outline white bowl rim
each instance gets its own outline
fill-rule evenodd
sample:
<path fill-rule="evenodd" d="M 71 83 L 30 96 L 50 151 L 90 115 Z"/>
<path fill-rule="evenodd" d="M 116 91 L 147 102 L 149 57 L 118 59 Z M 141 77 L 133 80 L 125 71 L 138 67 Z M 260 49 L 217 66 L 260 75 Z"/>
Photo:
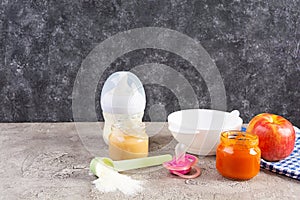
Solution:
<path fill-rule="evenodd" d="M 202 134 L 200 133 L 201 131 L 206 132 L 221 132 L 219 133 L 226 131 L 241 131 L 239 130 L 235 130 L 232 128 L 233 129 L 228 129 L 212 130 L 214 129 L 206 130 L 195 130 L 189 129 L 191 130 L 184 129 L 180 129 L 180 132 L 177 132 L 179 131 L 173 129 L 173 128 L 169 126 L 168 128 L 172 133 L 177 134 L 184 134 L 188 135 L 197 134 Z M 210 134 L 208 133 L 203 133 L 206 134 Z M 242 128 L 242 125 L 241 126 Z"/>
<path fill-rule="evenodd" d="M 210 109 L 183 109 L 185 110 L 180 110 L 170 113 L 167 118 L 168 118 L 168 122 L 171 116 L 172 118 L 172 116 L 177 114 L 181 112 L 192 111 L 197 111 L 212 112 L 221 113 L 230 114 L 230 112 L 218 110 Z"/>
<path fill-rule="evenodd" d="M 243 123 L 243 119 L 239 116 L 232 116 L 238 120 L 238 121 L 233 127 L 224 129 L 194 129 L 180 128 L 177 126 L 173 124 L 175 123 L 170 122 L 170 118 L 175 115 L 181 112 L 192 111 L 208 112 L 212 112 L 225 113 L 223 114 L 228 115 L 231 113 L 229 112 L 224 111 L 209 109 L 184 109 L 186 110 L 182 110 L 176 111 L 168 115 L 168 129 L 172 132 L 179 134 L 196 134 L 201 132 L 202 131 L 217 131 L 221 132 L 223 131 L 234 130 L 234 126 L 242 126 Z M 179 128 L 180 132 L 178 130 Z"/>

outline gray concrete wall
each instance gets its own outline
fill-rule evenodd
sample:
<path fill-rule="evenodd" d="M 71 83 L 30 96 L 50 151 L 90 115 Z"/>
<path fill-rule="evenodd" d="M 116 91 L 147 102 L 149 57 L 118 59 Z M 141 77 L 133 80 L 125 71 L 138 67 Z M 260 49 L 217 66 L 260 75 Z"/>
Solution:
<path fill-rule="evenodd" d="M 52 1 L 40 0 L 14 1 L 2 0 L 0 6 L 0 121 L 4 122 L 35 121 L 72 121 L 72 93 L 74 81 L 81 64 L 91 50 L 104 40 L 117 33 L 131 29 L 151 26 L 169 28 L 180 32 L 200 42 L 213 59 L 220 72 L 226 91 L 227 110 L 239 109 L 246 123 L 256 114 L 263 112 L 269 112 L 283 115 L 299 127 L 300 97 L 299 89 L 300 65 L 300 2 L 296 0 L 262 1 L 198 1 L 194 0 L 188 1 L 181 0 L 163 1 L 123 1 L 119 0 L 99 1 L 88 0 L 70 1 Z M 99 120 L 102 120 L 101 110 L 98 99 L 103 82 L 112 72 L 120 70 L 129 70 L 138 65 L 149 63 L 159 63 L 164 64 L 178 71 L 190 84 L 197 97 L 198 103 L 201 108 L 211 108 L 210 94 L 203 78 L 191 63 L 176 54 L 167 51 L 155 49 L 140 49 L 123 55 L 114 61 L 105 71 L 99 81 L 96 105 Z M 168 113 L 180 109 L 178 99 L 169 89 L 158 84 L 145 85 L 147 96 L 146 121 L 155 120 L 165 121 Z M 158 74 L 160 80 L 164 80 L 164 74 Z"/>

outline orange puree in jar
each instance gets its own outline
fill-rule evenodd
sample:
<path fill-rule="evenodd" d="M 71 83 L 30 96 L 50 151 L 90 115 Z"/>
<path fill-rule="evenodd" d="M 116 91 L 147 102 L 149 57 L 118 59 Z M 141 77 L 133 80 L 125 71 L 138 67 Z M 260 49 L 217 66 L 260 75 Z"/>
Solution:
<path fill-rule="evenodd" d="M 226 131 L 221 134 L 220 143 L 217 149 L 216 156 L 216 167 L 219 173 L 223 176 L 227 178 L 239 180 L 245 180 L 250 179 L 257 175 L 260 169 L 260 162 L 261 152 L 258 146 L 258 138 L 256 135 L 248 133 L 237 131 Z"/>
<path fill-rule="evenodd" d="M 122 124 L 116 124 L 112 126 L 111 135 L 110 133 L 109 140 L 109 155 L 112 160 L 121 160 L 139 158 L 148 156 L 148 137 L 145 132 L 145 128 L 143 123 L 139 124 L 131 125 L 130 126 Z"/>

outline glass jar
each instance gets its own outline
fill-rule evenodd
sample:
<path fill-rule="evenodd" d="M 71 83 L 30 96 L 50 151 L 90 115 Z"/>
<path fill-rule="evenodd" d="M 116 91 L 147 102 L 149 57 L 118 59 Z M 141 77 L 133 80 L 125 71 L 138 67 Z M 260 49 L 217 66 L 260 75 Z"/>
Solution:
<path fill-rule="evenodd" d="M 132 123 L 132 121 L 128 121 L 124 122 L 113 124 L 111 129 L 111 133 L 109 136 L 109 155 L 112 160 L 121 160 L 139 158 L 148 156 L 148 137 L 145 130 L 145 123 Z"/>
<path fill-rule="evenodd" d="M 239 180 L 245 180 L 250 179 L 257 175 L 260 169 L 260 162 L 261 152 L 258 146 L 258 137 L 254 134 L 238 131 L 226 131 L 221 133 L 220 142 L 217 149 L 216 154 L 216 167 L 219 173 L 223 176 L 227 178 Z"/>

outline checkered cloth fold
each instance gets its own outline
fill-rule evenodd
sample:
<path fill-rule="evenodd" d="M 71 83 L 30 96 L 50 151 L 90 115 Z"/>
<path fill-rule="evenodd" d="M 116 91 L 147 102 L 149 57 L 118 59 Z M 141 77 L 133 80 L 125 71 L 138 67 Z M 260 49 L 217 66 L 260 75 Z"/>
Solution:
<path fill-rule="evenodd" d="M 294 149 L 290 156 L 283 160 L 276 162 L 269 162 L 262 159 L 261 160 L 261 167 L 270 171 L 296 179 L 300 181 L 300 130 L 296 127 L 294 127 L 294 128 L 296 132 L 296 140 Z M 242 128 L 243 131 L 245 131 L 245 128 Z"/>

